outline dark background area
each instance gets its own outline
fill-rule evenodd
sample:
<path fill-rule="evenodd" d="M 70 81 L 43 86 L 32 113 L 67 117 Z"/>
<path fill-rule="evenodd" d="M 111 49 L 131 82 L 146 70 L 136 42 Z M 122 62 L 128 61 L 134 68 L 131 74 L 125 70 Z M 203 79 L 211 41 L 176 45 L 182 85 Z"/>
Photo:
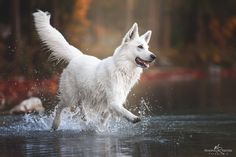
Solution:
<path fill-rule="evenodd" d="M 81 49 L 87 53 L 102 57 L 112 54 L 113 50 L 120 42 L 122 37 L 130 26 L 135 22 L 138 22 L 142 33 L 150 28 L 153 32 L 151 43 L 151 49 L 159 53 L 159 64 L 163 65 L 199 68 L 207 68 L 211 65 L 218 65 L 222 67 L 230 67 L 235 66 L 236 32 L 236 2 L 233 0 L 213 0 L 149 0 L 145 1 L 139 0 L 123 0 L 117 1 L 113 0 L 109 1 L 102 0 L 98 1 L 92 0 L 43 0 L 39 1 L 35 0 L 1 0 L 0 5 L 0 46 L 1 58 L 0 63 L 1 77 L 6 77 L 18 75 L 24 75 L 25 77 L 38 76 L 52 76 L 52 67 L 46 62 L 47 54 L 42 52 L 38 38 L 33 26 L 32 13 L 38 9 L 49 11 L 52 15 L 52 25 L 64 34 L 68 41 Z"/>
<path fill-rule="evenodd" d="M 126 32 L 132 25 L 136 21 L 139 25 L 140 35 L 149 29 L 153 31 L 150 47 L 151 51 L 155 52 L 158 57 L 156 64 L 152 66 L 151 70 L 147 70 L 142 77 L 141 81 L 144 86 L 151 81 L 152 87 L 156 87 L 155 93 L 161 93 L 152 98 L 153 103 L 158 99 L 162 99 L 162 91 L 158 91 L 159 82 L 163 80 L 180 81 L 184 82 L 190 80 L 203 82 L 200 86 L 205 87 L 200 90 L 209 92 L 201 97 L 207 97 L 215 91 L 215 83 L 209 85 L 204 82 L 210 82 L 207 80 L 215 80 L 234 83 L 236 78 L 236 1 L 232 0 L 147 0 L 108 0 L 39 0 L 0 0 L 0 92 L 1 108 L 10 108 L 29 96 L 38 96 L 42 98 L 54 97 L 56 94 L 59 75 L 61 71 L 66 65 L 62 64 L 57 65 L 48 61 L 49 53 L 43 47 L 34 28 L 32 14 L 38 9 L 45 11 L 49 11 L 52 15 L 51 24 L 59 30 L 71 44 L 77 47 L 85 53 L 101 58 L 104 58 L 113 54 L 114 49 L 121 43 L 122 38 Z M 189 91 L 194 91 L 194 87 L 190 85 L 189 88 L 183 89 L 177 85 L 177 87 L 165 87 L 164 90 L 170 88 L 180 88 L 177 93 L 184 95 L 176 101 L 171 102 L 172 105 L 180 106 L 181 102 L 187 99 Z M 234 100 L 229 92 L 234 85 L 221 86 L 217 89 L 220 96 L 223 93 L 225 100 L 229 96 L 232 104 Z M 166 93 L 167 98 L 160 101 L 163 106 L 173 100 Z M 174 90 L 170 90 L 169 95 L 178 95 Z M 137 103 L 141 98 L 135 98 Z M 196 102 L 194 98 L 189 100 Z"/>

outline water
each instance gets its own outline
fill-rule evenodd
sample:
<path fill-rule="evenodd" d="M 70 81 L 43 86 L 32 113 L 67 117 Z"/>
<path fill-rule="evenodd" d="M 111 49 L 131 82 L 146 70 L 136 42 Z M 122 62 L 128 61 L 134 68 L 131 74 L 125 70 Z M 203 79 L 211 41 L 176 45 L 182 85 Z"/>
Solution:
<path fill-rule="evenodd" d="M 91 127 L 77 128 L 75 130 L 73 122 L 69 122 L 66 129 L 62 129 L 55 132 L 50 132 L 48 125 L 43 123 L 49 119 L 44 119 L 44 121 L 38 121 L 39 117 L 31 115 L 32 117 L 21 116 L 11 117 L 6 116 L 1 118 L 5 120 L 5 126 L 1 126 L 0 151 L 0 156 L 8 157 L 13 156 L 97 156 L 154 156 L 158 157 L 169 156 L 179 156 L 183 157 L 194 156 L 209 156 L 209 154 L 203 151 L 206 149 L 212 149 L 215 145 L 219 144 L 224 148 L 235 150 L 236 146 L 236 116 L 230 115 L 190 115 L 160 116 L 143 118 L 141 123 L 130 125 L 124 121 L 115 125 L 111 126 L 108 130 L 98 131 Z M 16 118 L 19 121 L 12 123 L 6 120 Z M 234 156 L 236 152 L 232 152 L 228 156 Z M 26 120 L 33 120 L 30 122 Z"/>
<path fill-rule="evenodd" d="M 236 118 L 234 105 L 236 101 L 233 90 L 236 85 L 234 81 L 213 82 L 204 80 L 202 81 L 174 82 L 155 82 L 140 84 L 129 97 L 130 103 L 136 104 L 129 109 L 142 116 L 142 121 L 136 124 L 132 124 L 122 119 L 114 119 L 109 121 L 107 126 L 100 126 L 99 124 L 90 122 L 83 122 L 68 111 L 64 111 L 62 123 L 58 131 L 52 132 L 50 130 L 53 114 L 39 115 L 25 115 L 11 116 L 5 115 L 0 117 L 0 156 L 4 157 L 39 156 L 120 156 L 169 157 L 188 157 L 195 156 L 199 157 L 220 156 L 236 156 Z M 224 149 L 233 151 L 223 154 L 210 154 L 205 150 L 211 150 L 219 144 Z M 141 91 L 145 87 L 146 91 Z"/>

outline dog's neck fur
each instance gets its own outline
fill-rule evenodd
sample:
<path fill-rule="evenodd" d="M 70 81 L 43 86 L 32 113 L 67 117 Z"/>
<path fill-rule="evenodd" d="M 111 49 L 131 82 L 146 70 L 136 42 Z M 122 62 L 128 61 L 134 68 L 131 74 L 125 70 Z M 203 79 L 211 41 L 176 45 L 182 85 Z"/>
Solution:
<path fill-rule="evenodd" d="M 130 73 L 132 71 L 136 71 L 142 73 L 143 70 L 135 64 L 135 61 L 131 62 L 132 61 L 127 60 L 127 55 L 125 55 L 125 53 L 129 53 L 130 52 L 125 52 L 125 51 L 122 45 L 120 45 L 120 46 L 116 48 L 114 53 L 112 57 L 114 62 L 117 69 L 121 70 L 121 72 Z"/>
<path fill-rule="evenodd" d="M 137 66 L 135 63 L 128 60 L 127 61 L 127 56 L 124 54 L 129 52 L 124 52 L 124 49 L 122 48 L 122 44 L 121 46 L 117 47 L 112 58 L 114 62 L 116 69 L 117 74 L 118 72 L 119 77 L 123 78 L 125 84 L 131 88 L 132 88 L 135 83 L 139 80 L 140 76 L 143 71 L 143 69 Z"/>

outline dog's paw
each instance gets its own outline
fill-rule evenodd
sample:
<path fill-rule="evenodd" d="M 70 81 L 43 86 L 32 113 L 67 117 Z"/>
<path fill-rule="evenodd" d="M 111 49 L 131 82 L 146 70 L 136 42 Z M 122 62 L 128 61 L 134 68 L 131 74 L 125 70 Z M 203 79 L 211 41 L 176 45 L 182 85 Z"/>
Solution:
<path fill-rule="evenodd" d="M 141 121 L 142 120 L 138 117 L 135 117 L 132 121 L 132 123 L 136 123 Z"/>
<path fill-rule="evenodd" d="M 53 128 L 52 128 L 48 131 L 53 132 L 57 130 Z"/>

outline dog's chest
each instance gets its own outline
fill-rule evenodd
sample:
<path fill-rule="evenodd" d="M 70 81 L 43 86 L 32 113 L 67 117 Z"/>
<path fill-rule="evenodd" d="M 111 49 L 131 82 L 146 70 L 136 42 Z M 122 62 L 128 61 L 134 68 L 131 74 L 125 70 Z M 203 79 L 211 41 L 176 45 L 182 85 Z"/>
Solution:
<path fill-rule="evenodd" d="M 116 84 L 115 87 L 116 88 L 118 89 L 115 89 L 118 94 L 119 92 L 120 97 L 123 97 L 125 100 L 127 96 L 131 89 L 138 80 L 140 77 L 140 73 L 138 71 L 130 72 L 126 72 L 120 71 L 116 73 L 115 74 L 115 80 L 114 78 L 115 82 L 114 83 Z"/>

